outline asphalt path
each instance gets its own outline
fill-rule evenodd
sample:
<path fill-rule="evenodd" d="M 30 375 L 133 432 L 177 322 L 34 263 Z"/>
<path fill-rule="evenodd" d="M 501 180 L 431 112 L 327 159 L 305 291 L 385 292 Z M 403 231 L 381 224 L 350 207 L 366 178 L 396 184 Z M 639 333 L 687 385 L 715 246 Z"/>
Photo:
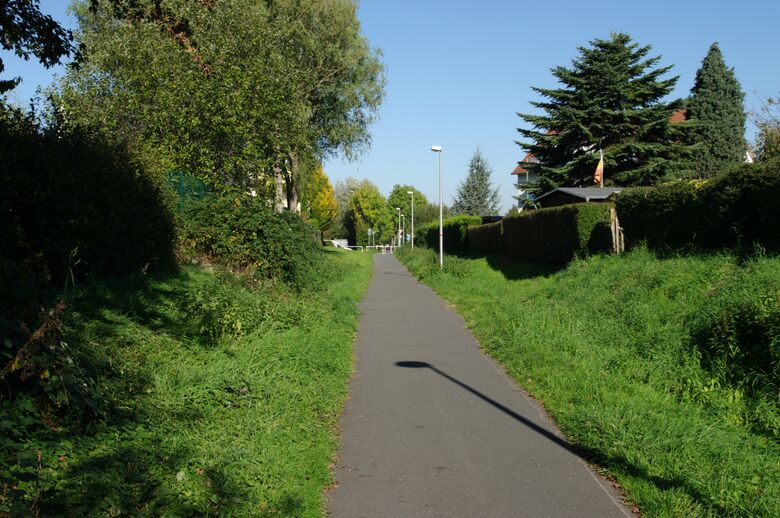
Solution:
<path fill-rule="evenodd" d="M 598 476 L 567 443 L 539 405 L 513 383 L 494 362 L 484 355 L 461 317 L 425 285 L 418 282 L 392 255 L 375 255 L 374 276 L 361 304 L 362 316 L 356 343 L 356 372 L 340 423 L 342 439 L 335 469 L 336 485 L 327 494 L 329 513 L 335 518 L 440 516 L 445 517 L 632 517 L 610 484 Z"/>

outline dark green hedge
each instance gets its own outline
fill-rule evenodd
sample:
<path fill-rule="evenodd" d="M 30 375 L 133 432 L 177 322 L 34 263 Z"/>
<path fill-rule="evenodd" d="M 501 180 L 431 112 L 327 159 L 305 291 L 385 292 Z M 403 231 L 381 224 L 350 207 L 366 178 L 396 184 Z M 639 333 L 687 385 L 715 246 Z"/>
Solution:
<path fill-rule="evenodd" d="M 469 226 L 467 231 L 468 249 L 470 253 L 485 254 L 495 254 L 504 252 L 503 227 L 501 220 L 496 222 L 480 225 L 475 225 Z"/>
<path fill-rule="evenodd" d="M 461 254 L 467 252 L 468 248 L 467 241 L 467 230 L 470 225 L 478 225 L 482 222 L 480 216 L 470 216 L 462 215 L 448 218 L 443 221 L 444 249 L 446 254 Z M 416 233 L 418 238 L 422 238 L 425 245 L 437 251 L 439 248 L 439 222 L 435 221 L 419 228 Z"/>
<path fill-rule="evenodd" d="M 611 246 L 611 236 L 609 228 L 609 212 L 611 204 L 575 204 L 524 212 L 503 219 L 504 250 L 508 256 L 518 259 L 553 264 L 566 264 L 575 257 L 610 250 Z"/>
<path fill-rule="evenodd" d="M 268 207 L 265 200 L 243 194 L 215 194 L 193 202 L 182 213 L 180 225 L 180 235 L 184 247 L 234 269 L 251 270 L 268 279 L 281 279 L 290 285 L 299 289 L 313 286 L 318 281 L 323 259 L 317 229 L 305 222 L 297 215 L 290 212 L 276 213 Z"/>
<path fill-rule="evenodd" d="M 615 202 L 628 247 L 644 242 L 652 249 L 660 250 L 744 248 L 750 250 L 756 243 L 768 250 L 780 251 L 780 205 L 777 201 L 780 190 L 780 160 L 760 165 L 744 165 L 698 187 L 688 183 L 679 183 L 649 188 L 630 189 L 622 192 Z"/>

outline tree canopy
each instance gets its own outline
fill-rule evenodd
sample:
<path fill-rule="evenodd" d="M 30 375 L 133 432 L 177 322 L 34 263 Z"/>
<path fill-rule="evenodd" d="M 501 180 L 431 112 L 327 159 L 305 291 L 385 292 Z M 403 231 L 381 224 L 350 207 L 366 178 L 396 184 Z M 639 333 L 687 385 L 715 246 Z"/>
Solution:
<path fill-rule="evenodd" d="M 47 68 L 59 63 L 61 58 L 69 54 L 71 50 L 72 35 L 49 16 L 41 13 L 38 0 L 4 0 L 0 5 L 0 45 L 3 50 L 12 51 L 18 56 L 26 60 L 33 56 Z M 12 89 L 19 83 L 20 78 L 13 78 L 9 80 L 0 80 L 0 95 Z M 2 58 L 0 58 L 0 74 L 5 68 Z"/>
<path fill-rule="evenodd" d="M 346 222 L 349 242 L 359 245 L 368 245 L 368 229 L 370 228 L 374 234 L 376 243 L 387 243 L 395 233 L 397 226 L 394 222 L 392 213 L 388 208 L 386 200 L 382 195 L 376 185 L 367 180 L 362 180 L 354 191 L 349 200 Z"/>
<path fill-rule="evenodd" d="M 99 123 L 108 133 L 127 140 L 140 157 L 151 156 L 159 168 L 186 170 L 217 188 L 250 188 L 268 197 L 275 195 L 274 183 L 281 179 L 296 197 L 307 169 L 299 164 L 339 153 L 351 159 L 370 143 L 368 128 L 384 95 L 384 72 L 377 53 L 361 34 L 355 4 L 349 0 L 277 1 L 225 0 L 218 2 L 192 2 L 181 0 L 139 0 L 129 3 L 103 2 L 79 3 L 76 11 L 82 31 L 76 36 L 80 47 L 79 66 L 66 76 L 59 101 L 67 121 Z M 297 198 L 288 194 L 288 205 L 294 206 Z"/>
<path fill-rule="evenodd" d="M 499 210 L 500 199 L 498 187 L 493 188 L 491 180 L 492 169 L 478 148 L 470 160 L 468 173 L 466 177 L 458 186 L 452 208 L 453 213 L 457 215 L 461 214 L 465 215 L 482 216 L 496 215 Z"/>
<path fill-rule="evenodd" d="M 629 185 L 649 185 L 667 177 L 679 168 L 680 161 L 688 155 L 688 148 L 680 143 L 684 125 L 670 125 L 670 118 L 681 103 L 662 101 L 675 87 L 678 77 L 662 78 L 672 67 L 658 67 L 660 56 L 648 57 L 651 47 L 638 45 L 626 33 L 613 33 L 609 39 L 595 39 L 586 47 L 579 47 L 579 54 L 569 67 L 557 66 L 551 72 L 563 87 L 555 89 L 533 87 L 545 100 L 530 103 L 544 114 L 518 114 L 531 128 L 518 128 L 519 133 L 527 140 L 518 143 L 536 158 L 538 162 L 523 162 L 523 166 L 540 177 L 535 192 L 545 192 L 560 186 L 591 186 L 594 172 L 599 159 L 599 147 L 604 150 L 606 184 Z"/>
<path fill-rule="evenodd" d="M 780 97 L 776 98 L 769 97 L 764 100 L 759 111 L 755 115 L 755 121 L 758 131 L 756 137 L 755 149 L 758 159 L 764 161 L 775 157 L 780 156 Z"/>
<path fill-rule="evenodd" d="M 691 135 L 693 143 L 697 144 L 694 154 L 695 171 L 699 177 L 711 177 L 723 170 L 724 165 L 743 162 L 747 146 L 744 138 L 746 117 L 743 104 L 744 94 L 733 70 L 726 67 L 721 51 L 717 43 L 713 43 L 697 72 L 695 81 L 688 104 L 688 116 L 695 125 Z"/>

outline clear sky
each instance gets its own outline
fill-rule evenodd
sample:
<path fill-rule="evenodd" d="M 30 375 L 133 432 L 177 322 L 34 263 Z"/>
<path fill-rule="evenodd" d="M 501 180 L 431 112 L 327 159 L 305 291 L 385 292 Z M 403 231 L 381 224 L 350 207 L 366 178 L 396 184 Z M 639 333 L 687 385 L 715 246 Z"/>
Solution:
<path fill-rule="evenodd" d="M 510 173 L 524 153 L 514 142 L 518 137 L 516 128 L 522 123 L 515 113 L 530 111 L 529 101 L 536 99 L 530 86 L 556 87 L 549 68 L 570 63 L 578 48 L 595 38 L 606 38 L 614 31 L 629 32 L 638 43 L 652 45 L 652 55 L 662 55 L 661 65 L 675 65 L 671 74 L 680 76 L 673 98 L 688 96 L 696 72 L 711 43 L 718 41 L 728 67 L 733 67 L 746 95 L 746 110 L 756 109 L 762 97 L 780 94 L 780 2 L 776 0 L 709 1 L 679 0 L 638 1 L 634 0 L 549 1 L 469 0 L 362 0 L 359 12 L 363 32 L 372 44 L 382 50 L 387 70 L 387 96 L 373 129 L 373 147 L 357 161 L 349 164 L 337 158 L 326 162 L 326 170 L 333 183 L 348 176 L 370 179 L 387 195 L 394 184 L 412 184 L 421 190 L 432 202 L 438 199 L 437 161 L 429 146 L 436 144 L 444 147 L 445 203 L 450 204 L 458 182 L 466 175 L 468 162 L 478 145 L 493 168 L 493 182 L 500 188 L 503 215 L 512 205 L 513 184 Z M 16 60 L 6 60 L 7 74 L 21 75 L 25 80 L 15 94 L 18 101 L 25 104 L 38 85 L 50 83 L 52 73 L 36 63 L 21 64 Z M 40 8 L 71 28 L 73 23 L 64 13 L 68 0 L 42 0 Z M 755 131 L 749 123 L 747 137 L 752 140 Z"/>

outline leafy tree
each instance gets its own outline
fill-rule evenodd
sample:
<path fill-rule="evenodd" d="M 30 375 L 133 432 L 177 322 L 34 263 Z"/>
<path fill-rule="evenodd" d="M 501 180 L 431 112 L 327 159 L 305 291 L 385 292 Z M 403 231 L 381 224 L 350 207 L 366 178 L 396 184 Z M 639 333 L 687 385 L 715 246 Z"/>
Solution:
<path fill-rule="evenodd" d="M 696 74 L 696 78 L 688 104 L 688 117 L 696 124 L 691 136 L 694 143 L 699 144 L 694 154 L 695 166 L 698 176 L 706 178 L 716 175 L 726 164 L 743 162 L 747 147 L 744 136 L 746 116 L 743 105 L 744 94 L 733 70 L 726 67 L 722 54 L 717 43 L 713 43 Z"/>
<path fill-rule="evenodd" d="M 386 201 L 376 186 L 368 180 L 363 180 L 350 198 L 348 214 L 346 223 L 349 241 L 358 245 L 368 245 L 368 229 L 371 228 L 375 234 L 375 242 L 380 243 L 389 242 L 394 233 L 397 226 L 393 220 L 393 216 L 388 209 Z"/>
<path fill-rule="evenodd" d="M 78 4 L 80 66 L 66 78 L 59 101 L 69 121 L 102 125 L 107 133 L 125 139 L 136 153 L 161 169 L 186 170 L 218 188 L 251 188 L 265 197 L 286 196 L 288 207 L 295 208 L 309 163 L 339 152 L 351 158 L 369 143 L 368 127 L 382 99 L 384 84 L 382 64 L 361 33 L 353 2 L 345 0 L 279 1 L 228 0 L 213 2 L 138 0 L 131 2 L 96 1 Z"/>
<path fill-rule="evenodd" d="M 429 204 L 427 199 L 424 194 L 414 187 L 409 185 L 401 185 L 395 184 L 387 200 L 388 209 L 391 213 L 395 213 L 395 208 L 399 207 L 407 222 L 408 227 L 411 223 L 411 196 L 408 192 L 414 192 L 415 214 L 415 226 L 419 221 L 419 209 Z"/>
<path fill-rule="evenodd" d="M 762 161 L 768 160 L 774 157 L 780 156 L 780 101 L 776 98 L 769 97 L 763 102 L 759 111 L 755 116 L 755 122 L 758 129 L 755 147 L 758 159 Z"/>
<path fill-rule="evenodd" d="M 39 60 L 41 64 L 48 68 L 59 63 L 62 58 L 70 53 L 72 37 L 71 33 L 65 30 L 51 17 L 40 12 L 38 0 L 4 0 L 0 5 L 0 45 L 3 50 L 12 51 L 18 56 L 26 60 L 33 56 Z M 8 80 L 0 80 L 0 94 L 12 89 L 20 82 L 20 77 Z M 6 69 L 0 57 L 0 74 Z"/>
<path fill-rule="evenodd" d="M 315 169 L 307 185 L 307 189 L 304 192 L 304 204 L 307 213 L 319 230 L 322 238 L 322 233 L 330 229 L 336 220 L 339 212 L 338 203 L 335 196 L 335 191 L 323 169 L 320 163 Z"/>
<path fill-rule="evenodd" d="M 679 162 L 689 154 L 688 147 L 680 144 L 685 125 L 670 125 L 670 116 L 680 106 L 680 102 L 666 103 L 661 100 L 674 89 L 678 77 L 662 78 L 672 67 L 655 68 L 661 57 L 648 57 L 651 46 L 638 46 L 627 33 L 615 33 L 607 40 L 597 39 L 590 42 L 590 47 L 581 47 L 570 68 L 559 66 L 552 69 L 552 73 L 564 87 L 556 89 L 532 88 L 546 100 L 531 103 L 535 107 L 544 111 L 544 115 L 518 114 L 532 129 L 517 129 L 528 142 L 518 143 L 538 159 L 539 163 L 523 162 L 523 166 L 540 177 L 533 190 L 538 194 L 560 186 L 575 186 L 592 185 L 594 172 L 599 159 L 599 146 L 604 150 L 606 182 L 621 185 L 647 185 L 655 183 L 679 169 Z"/>
<path fill-rule="evenodd" d="M 500 200 L 498 188 L 493 188 L 491 180 L 492 169 L 491 168 L 479 149 L 477 149 L 469 163 L 469 170 L 467 176 L 458 186 L 452 209 L 455 215 L 460 214 L 478 216 L 494 215 L 498 212 Z"/>

